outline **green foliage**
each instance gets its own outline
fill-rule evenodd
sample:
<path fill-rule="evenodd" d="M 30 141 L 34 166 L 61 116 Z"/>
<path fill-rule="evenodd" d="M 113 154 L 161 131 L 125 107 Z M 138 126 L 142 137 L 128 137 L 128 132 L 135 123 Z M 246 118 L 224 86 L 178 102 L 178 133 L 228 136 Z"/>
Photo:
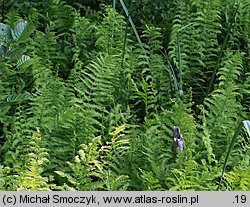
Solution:
<path fill-rule="evenodd" d="M 205 93 L 207 89 L 207 83 L 212 72 L 219 52 L 218 41 L 217 37 L 221 32 L 220 16 L 219 15 L 221 6 L 219 1 L 192 1 L 192 3 L 188 3 L 185 1 L 181 1 L 177 6 L 175 17 L 173 23 L 170 39 L 169 48 L 169 56 L 173 61 L 176 67 L 180 67 L 177 57 L 177 48 L 176 43 L 178 30 L 191 23 L 193 24 L 180 32 L 180 43 L 183 74 L 183 87 L 184 93 L 192 86 L 192 93 L 194 101 L 198 104 L 202 102 Z"/>
<path fill-rule="evenodd" d="M 248 0 L 205 1 L 195 0 L 155 1 L 151 0 L 129 1 L 115 1 L 116 5 L 107 5 L 107 1 L 86 1 L 82 3 L 74 0 L 22 1 L 5 1 L 1 7 L 0 42 L 0 190 L 191 190 L 249 190 L 249 127 L 239 132 L 237 124 L 243 120 L 249 120 L 250 62 L 250 5 Z M 172 150 L 174 126 L 179 126 L 185 142 L 184 151 L 177 149 L 176 156 Z"/>
<path fill-rule="evenodd" d="M 34 133 L 29 126 L 32 126 L 30 122 L 26 118 L 25 112 L 19 109 L 17 113 L 16 112 L 16 117 L 10 118 L 10 124 L 11 130 L 9 133 L 5 128 L 7 140 L 1 149 L 4 154 L 3 160 L 4 168 L 4 178 L 3 176 L 4 183 L 2 183 L 3 190 L 49 190 L 48 183 L 47 185 L 48 179 L 42 176 L 44 170 L 43 165 L 48 162 L 47 155 L 48 157 L 47 149 L 41 147 L 42 139 L 38 128 Z"/>
<path fill-rule="evenodd" d="M 214 150 L 215 155 L 219 158 L 225 150 L 228 145 L 233 134 L 237 126 L 234 123 L 238 123 L 241 116 L 242 106 L 237 100 L 240 96 L 239 91 L 239 87 L 236 82 L 241 73 L 242 69 L 242 55 L 239 53 L 233 54 L 230 52 L 228 52 L 225 61 L 222 62 L 222 68 L 219 69 L 218 76 L 219 83 L 215 86 L 215 90 L 211 94 L 211 98 L 205 99 L 205 105 L 209 108 L 205 113 L 208 119 L 208 126 L 211 130 L 212 143 Z"/>
<path fill-rule="evenodd" d="M 244 125 L 248 133 L 248 134 L 250 138 L 249 124 L 250 122 L 248 120 L 244 120 L 244 121 L 240 123 L 236 131 L 235 132 L 234 136 L 233 136 L 227 153 L 224 163 L 223 167 L 222 174 L 220 182 L 220 185 L 223 178 L 225 171 L 227 162 L 228 162 L 229 157 L 234 145 L 235 144 L 241 130 L 243 126 Z M 248 155 L 244 156 L 243 155 L 243 160 L 245 159 L 249 159 Z M 249 163 L 248 162 L 244 164 L 246 164 L 246 167 Z M 243 150 L 245 147 L 244 145 Z M 247 177 L 246 179 L 248 179 Z"/>
<path fill-rule="evenodd" d="M 81 145 L 77 155 L 75 157 L 73 162 L 68 162 L 69 165 L 73 173 L 69 174 L 60 171 L 56 171 L 60 176 L 66 178 L 69 183 L 67 187 L 72 186 L 74 189 L 83 191 L 84 190 L 126 190 L 128 183 L 128 177 L 124 175 L 117 175 L 112 168 L 116 169 L 119 165 L 119 161 L 122 161 L 124 155 L 126 155 L 126 151 L 129 149 L 128 144 L 128 140 L 121 137 L 125 136 L 122 134 L 126 126 L 122 125 L 123 126 L 118 127 L 112 132 L 110 134 L 112 137 L 110 142 L 106 142 L 106 144 L 102 145 L 101 138 L 100 136 L 93 139 L 88 145 L 84 144 Z"/>
<path fill-rule="evenodd" d="M 223 189 L 234 190 L 243 190 L 248 191 L 250 187 L 249 184 L 250 177 L 249 176 L 250 171 L 249 166 L 245 168 L 244 168 L 243 172 L 242 169 L 236 169 L 232 172 L 228 173 L 225 173 L 225 185 L 227 187 Z"/>
<path fill-rule="evenodd" d="M 24 158 L 27 164 L 26 163 L 26 168 L 25 168 L 21 171 L 19 175 L 20 177 L 18 178 L 20 183 L 19 183 L 14 187 L 19 187 L 15 190 L 31 190 L 35 191 L 40 190 L 49 190 L 48 180 L 49 179 L 42 176 L 43 168 L 42 166 L 47 162 L 48 162 L 47 155 L 48 157 L 47 149 L 45 148 L 40 148 L 38 144 L 40 141 L 41 143 L 41 138 L 39 129 L 37 129 L 37 133 L 36 131 L 32 136 L 30 141 L 28 144 L 30 150 Z"/>

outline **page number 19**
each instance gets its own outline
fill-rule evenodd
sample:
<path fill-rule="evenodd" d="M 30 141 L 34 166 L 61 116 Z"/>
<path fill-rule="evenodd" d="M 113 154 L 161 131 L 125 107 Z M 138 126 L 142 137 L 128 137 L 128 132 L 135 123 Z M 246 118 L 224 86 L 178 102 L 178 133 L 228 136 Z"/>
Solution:
<path fill-rule="evenodd" d="M 239 195 L 241 196 L 237 195 L 235 197 L 236 201 L 232 203 L 246 203 L 246 199 L 247 201 L 246 196 L 247 195 Z"/>

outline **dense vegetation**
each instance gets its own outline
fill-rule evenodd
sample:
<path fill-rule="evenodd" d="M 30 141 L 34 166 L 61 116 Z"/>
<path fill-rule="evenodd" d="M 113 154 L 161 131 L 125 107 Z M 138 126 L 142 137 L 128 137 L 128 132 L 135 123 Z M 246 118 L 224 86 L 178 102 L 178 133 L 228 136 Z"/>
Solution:
<path fill-rule="evenodd" d="M 241 122 L 250 118 L 250 0 L 244 0 L 122 0 L 88 0 L 84 1 L 70 0 L 2 0 L 0 7 L 0 174 L 0 190 L 250 190 L 250 165 L 249 122 Z M 181 151 L 177 149 L 177 157 L 172 156 L 173 126 L 179 126 L 185 141 L 185 149 Z"/>

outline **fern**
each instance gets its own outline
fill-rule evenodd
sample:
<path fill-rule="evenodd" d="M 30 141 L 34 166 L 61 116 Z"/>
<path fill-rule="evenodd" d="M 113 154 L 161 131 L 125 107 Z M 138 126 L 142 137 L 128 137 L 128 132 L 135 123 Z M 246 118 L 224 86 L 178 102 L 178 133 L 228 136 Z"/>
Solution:
<path fill-rule="evenodd" d="M 76 1 L 23 1 L 9 1 L 1 8 L 0 39 L 0 136 L 0 189 L 5 190 L 182 190 L 216 190 L 223 166 L 225 175 L 218 188 L 222 190 L 249 190 L 249 148 L 248 131 L 242 131 L 237 138 L 233 138 L 234 148 L 230 148 L 230 142 L 239 121 L 249 118 L 249 91 L 250 87 L 249 70 L 249 1 L 191 1 L 181 0 L 169 2 L 148 0 L 132 1 L 129 10 L 125 1 L 113 1 L 113 9 L 105 0 L 80 3 Z M 185 149 L 172 154 L 173 126 L 179 126 L 185 142 Z M 184 92 L 185 99 L 179 100 Z"/>
<path fill-rule="evenodd" d="M 158 179 L 154 177 L 153 173 L 149 171 L 150 172 L 144 172 L 142 171 L 140 176 L 142 181 L 141 188 L 145 191 L 152 191 L 156 190 L 155 191 L 163 190 L 165 189 L 161 186 L 161 182 Z"/>
<path fill-rule="evenodd" d="M 66 178 L 69 186 L 73 186 L 77 190 L 101 190 L 105 189 L 112 190 L 119 190 L 120 188 L 124 190 L 125 185 L 127 185 L 128 181 L 127 177 L 125 175 L 116 177 L 110 170 L 115 166 L 111 163 L 116 156 L 123 156 L 123 152 L 124 154 L 128 148 L 128 144 L 127 140 L 120 138 L 123 136 L 119 134 L 124 130 L 124 126 L 121 126 L 111 133 L 112 138 L 111 142 L 107 142 L 105 145 L 101 146 L 101 137 L 97 137 L 93 139 L 90 143 L 86 144 L 82 144 L 77 156 L 75 158 L 74 162 L 68 162 L 70 167 L 73 172 L 72 176 L 66 173 L 60 171 L 55 172 L 59 175 Z"/>
<path fill-rule="evenodd" d="M 10 124 L 11 128 L 11 132 L 5 131 L 6 141 L 2 147 L 2 152 L 4 152 L 3 163 L 5 166 L 5 182 L 4 186 L 6 190 L 48 190 L 49 186 L 47 183 L 47 178 L 43 177 L 43 166 L 47 161 L 47 150 L 40 146 L 44 143 L 41 139 L 39 130 L 32 134 L 32 125 L 27 118 L 24 111 L 20 110 L 16 112 L 16 117 L 9 118 L 14 122 Z M 9 127 L 7 121 L 5 127 Z"/>
<path fill-rule="evenodd" d="M 49 178 L 42 177 L 43 167 L 43 165 L 49 160 L 46 158 L 48 155 L 47 150 L 44 148 L 39 148 L 39 147 L 38 143 L 42 141 L 41 140 L 39 129 L 36 130 L 38 131 L 33 134 L 29 143 L 29 147 L 31 148 L 31 151 L 27 154 L 25 158 L 26 164 L 25 169 L 24 169 L 18 174 L 20 175 L 19 182 L 20 182 L 18 186 L 16 186 L 18 191 L 19 190 L 49 190 L 48 179 Z"/>
<path fill-rule="evenodd" d="M 201 111 L 202 126 L 199 127 L 203 130 L 203 134 L 202 132 L 201 137 L 203 143 L 206 150 L 206 156 L 202 155 L 203 159 L 207 159 L 210 165 L 211 164 L 214 162 L 216 163 L 217 162 L 215 158 L 214 149 L 213 149 L 211 136 L 208 125 L 206 116 L 205 115 L 205 110 L 202 106 L 200 107 Z M 201 145 L 200 147 L 202 147 Z"/>
<path fill-rule="evenodd" d="M 249 116 L 249 113 L 247 111 L 249 110 L 250 102 L 250 98 L 249 100 L 250 94 L 250 73 L 246 73 L 247 78 L 246 79 L 242 85 L 241 89 L 241 93 L 243 97 L 242 98 L 242 102 L 243 102 L 242 104 L 246 110 L 247 116 Z"/>
<path fill-rule="evenodd" d="M 169 69 L 164 65 L 164 61 L 162 57 L 158 54 L 162 49 L 162 40 L 163 38 L 161 33 L 160 28 L 156 28 L 152 26 L 147 26 L 146 24 L 146 28 L 143 32 L 142 39 L 144 39 L 144 37 L 149 48 L 149 63 L 150 75 L 146 76 L 148 80 L 150 76 L 151 77 L 153 90 L 156 108 L 160 109 L 166 107 L 169 102 L 169 99 L 173 96 L 172 89 L 172 83 L 177 84 L 173 80 L 171 72 L 169 74 L 167 73 Z"/>
<path fill-rule="evenodd" d="M 67 88 L 58 78 L 56 82 L 51 80 L 56 77 L 52 75 L 52 72 L 49 67 L 47 68 L 43 66 L 37 60 L 36 64 L 36 68 L 38 66 L 39 70 L 40 74 L 34 74 L 36 79 L 35 84 L 37 91 L 34 97 L 34 102 L 32 105 L 33 123 L 38 126 L 42 126 L 41 128 L 41 132 L 46 141 L 50 143 L 49 150 L 50 157 L 51 157 L 49 165 L 47 166 L 47 170 L 50 175 L 51 171 L 55 168 L 59 169 L 67 166 L 65 162 L 69 159 L 69 157 L 75 154 L 76 147 L 74 141 L 77 141 L 77 137 L 78 137 L 76 132 L 78 127 L 77 123 L 81 125 L 81 122 L 78 122 L 77 118 L 84 116 L 80 109 L 79 109 L 72 104 L 70 96 L 67 93 Z M 47 85 L 44 85 L 45 80 L 48 80 Z M 35 69 L 34 67 L 34 72 L 39 72 Z M 53 90 L 57 88 L 59 90 Z M 40 70 L 42 68 L 42 73 Z M 71 137 L 75 134 L 75 136 Z"/>
<path fill-rule="evenodd" d="M 152 89 L 152 85 L 151 87 L 144 79 L 140 84 L 141 88 L 142 88 L 142 92 L 140 91 L 137 92 L 143 102 L 145 106 L 145 120 L 147 120 L 150 116 L 150 114 L 154 112 L 154 106 L 155 108 L 154 101 L 154 93 Z"/>
<path fill-rule="evenodd" d="M 232 60 L 224 62 L 224 66 L 220 69 L 218 73 L 220 82 L 218 83 L 217 88 L 211 95 L 211 98 L 205 100 L 205 104 L 209 109 L 209 113 L 207 110 L 206 114 L 208 118 L 208 125 L 210 131 L 211 129 L 211 134 L 213 145 L 215 155 L 219 157 L 223 154 L 225 147 L 229 144 L 229 140 L 233 133 L 235 128 L 236 128 L 235 124 L 240 117 L 241 105 L 237 100 L 239 88 L 235 83 L 242 70 L 241 54 L 239 53 L 233 54 L 229 52 L 228 55 Z"/>
<path fill-rule="evenodd" d="M 106 15 L 102 22 L 97 29 L 97 34 L 96 32 L 97 38 L 96 43 L 95 43 L 97 47 L 97 51 L 99 50 L 111 55 L 121 55 L 122 52 L 123 38 L 126 22 L 124 17 L 121 15 L 116 14 L 116 17 L 114 21 L 113 17 L 114 13 L 112 9 L 108 7 L 107 7 L 105 13 L 106 11 Z M 114 31 L 112 31 L 112 26 L 114 23 Z"/>
<path fill-rule="evenodd" d="M 214 190 L 216 189 L 216 185 L 215 180 L 218 175 L 220 169 L 211 167 L 208 168 L 206 163 L 204 162 L 203 161 L 203 165 L 199 165 L 194 161 L 189 160 L 185 163 L 183 167 L 185 168 L 183 169 L 173 169 L 172 171 L 173 177 L 171 177 L 166 180 L 167 184 L 167 185 L 170 189 L 171 190 L 180 190 L 184 191 L 191 190 L 197 190 L 201 191 Z"/>
<path fill-rule="evenodd" d="M 219 11 L 220 5 L 219 1 L 207 2 L 199 1 L 195 1 L 191 3 L 187 3 L 183 2 L 178 4 L 170 38 L 169 51 L 169 56 L 173 61 L 175 66 L 181 67 L 177 61 L 177 47 L 176 43 L 177 39 L 177 32 L 186 25 L 193 24 L 181 32 L 180 37 L 180 45 L 181 51 L 180 58 L 182 59 L 183 73 L 183 85 L 185 92 L 190 86 L 192 89 L 194 102 L 201 103 L 202 98 L 201 98 L 206 90 L 208 78 L 212 71 L 215 63 L 214 60 L 218 54 L 218 45 L 217 36 L 220 32 L 220 20 Z"/>
<path fill-rule="evenodd" d="M 140 151 L 136 152 L 137 160 L 134 165 L 137 163 L 140 170 L 140 172 L 137 172 L 140 180 L 143 184 L 143 189 L 152 190 L 156 188 L 160 185 L 161 187 L 158 189 L 170 189 L 170 184 L 169 180 L 171 176 L 171 170 L 174 168 L 183 168 L 185 163 L 187 159 L 189 160 L 195 159 L 200 160 L 200 155 L 195 154 L 198 148 L 199 139 L 196 136 L 197 132 L 195 128 L 195 123 L 191 115 L 187 115 L 189 110 L 185 105 L 176 104 L 173 110 L 165 110 L 159 115 L 146 120 L 144 127 L 145 132 L 142 135 L 141 133 L 137 135 L 137 139 L 133 141 L 131 139 L 131 146 L 136 149 L 142 148 L 141 153 Z M 186 148 L 183 152 L 179 152 L 178 155 L 177 163 L 174 163 L 172 150 L 173 134 L 173 125 L 178 125 L 181 127 L 184 138 L 186 142 Z M 136 183 L 139 181 L 138 180 L 132 181 Z"/>
<path fill-rule="evenodd" d="M 227 173 L 225 173 L 225 180 L 224 185 L 225 187 L 221 189 L 234 190 L 242 190 L 247 191 L 250 189 L 249 182 L 249 167 L 245 168 L 247 169 L 235 169 L 234 171 Z"/>
<path fill-rule="evenodd" d="M 5 176 L 5 170 L 2 164 L 0 167 L 0 190 L 3 191 L 5 190 L 5 178 L 6 174 Z"/>
<path fill-rule="evenodd" d="M 85 17 L 82 17 L 78 12 L 74 14 L 74 20 L 71 31 L 72 41 L 72 48 L 71 46 L 66 44 L 68 42 L 65 42 L 65 47 L 64 52 L 65 50 L 67 51 L 71 49 L 73 53 L 72 57 L 74 61 L 74 55 L 77 55 L 79 52 L 79 57 L 83 63 L 83 64 L 87 64 L 85 62 L 89 60 L 92 52 L 95 46 L 96 36 L 96 28 L 95 24 Z"/>
<path fill-rule="evenodd" d="M 234 145 L 236 142 L 241 130 L 244 124 L 247 131 L 247 132 L 249 132 L 249 122 L 250 121 L 246 120 L 242 122 L 241 122 L 237 128 L 233 137 L 232 138 L 227 154 L 225 159 L 222 171 L 221 179 L 219 184 L 221 184 L 222 180 L 223 179 L 226 168 L 227 163 L 229 159 L 229 157 L 233 149 Z M 241 167 L 245 168 L 249 163 L 249 161 L 246 162 L 246 160 L 249 160 L 248 150 L 246 146 L 242 145 L 244 146 L 241 146 L 241 151 L 240 156 L 238 153 L 234 153 L 236 154 L 234 158 L 235 160 L 235 157 L 238 163 L 239 161 L 237 158 L 240 158 L 242 160 L 240 164 L 241 166 Z M 248 137 L 250 134 L 248 133 Z M 238 146 L 237 146 L 238 148 L 240 147 Z M 242 165 L 243 163 L 243 167 Z M 218 187 L 220 187 L 219 185 Z"/>

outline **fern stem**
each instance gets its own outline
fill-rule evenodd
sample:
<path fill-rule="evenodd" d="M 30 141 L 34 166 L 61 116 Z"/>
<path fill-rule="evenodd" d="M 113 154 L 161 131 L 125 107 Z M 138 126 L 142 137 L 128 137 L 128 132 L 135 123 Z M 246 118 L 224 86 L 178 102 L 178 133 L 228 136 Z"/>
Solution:
<path fill-rule="evenodd" d="M 206 93 L 206 97 L 208 96 L 212 89 L 212 85 L 214 84 L 215 76 L 221 60 L 223 52 L 229 37 L 230 33 L 232 29 L 233 25 L 235 22 L 234 20 L 237 14 L 238 10 L 240 4 L 237 4 L 239 5 L 235 8 L 234 13 L 231 18 L 230 24 L 227 30 L 227 32 L 222 44 L 217 61 L 216 62 L 212 75 L 212 76 L 209 83 L 208 89 Z"/>

